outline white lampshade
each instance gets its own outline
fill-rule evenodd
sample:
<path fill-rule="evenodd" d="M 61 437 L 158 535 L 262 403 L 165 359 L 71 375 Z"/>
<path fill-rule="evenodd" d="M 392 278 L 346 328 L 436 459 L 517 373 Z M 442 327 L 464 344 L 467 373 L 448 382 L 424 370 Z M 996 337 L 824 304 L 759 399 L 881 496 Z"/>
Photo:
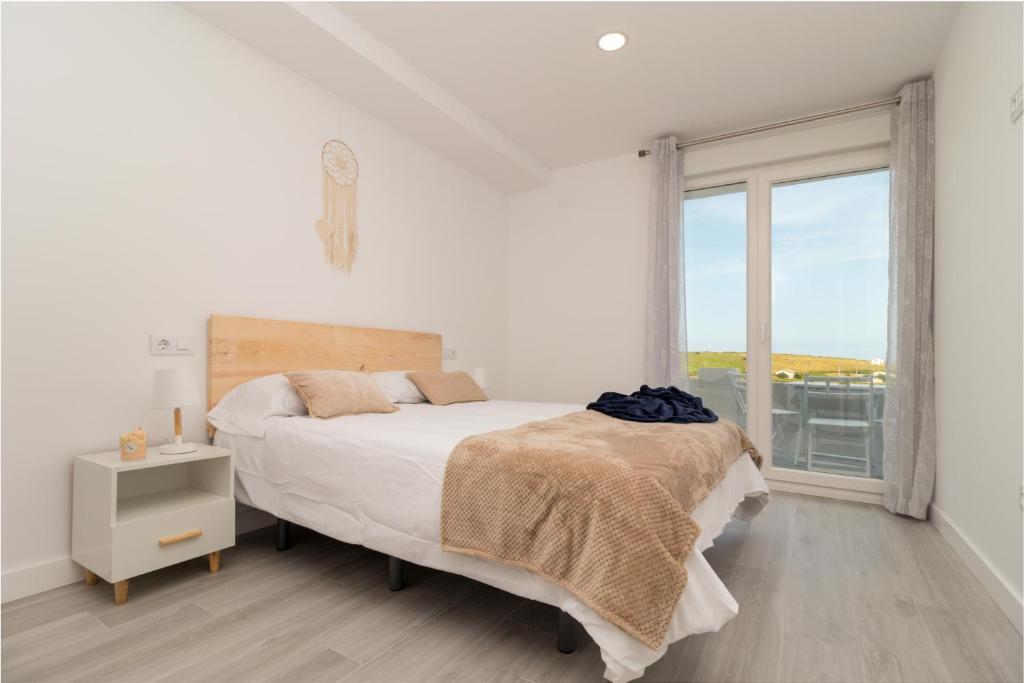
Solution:
<path fill-rule="evenodd" d="M 486 369 L 477 367 L 472 369 L 471 375 L 476 384 L 483 389 L 485 389 L 487 385 L 487 380 Z"/>
<path fill-rule="evenodd" d="M 151 406 L 153 410 L 199 405 L 200 397 L 191 373 L 182 369 L 164 369 L 154 371 L 154 376 Z"/>

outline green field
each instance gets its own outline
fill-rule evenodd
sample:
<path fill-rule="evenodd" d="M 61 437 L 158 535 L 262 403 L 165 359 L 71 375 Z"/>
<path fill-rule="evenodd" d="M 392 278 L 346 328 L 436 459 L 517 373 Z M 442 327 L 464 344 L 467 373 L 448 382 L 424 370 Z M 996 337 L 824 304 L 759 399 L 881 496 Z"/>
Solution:
<path fill-rule="evenodd" d="M 797 381 L 807 374 L 840 376 L 853 375 L 868 375 L 872 373 L 885 370 L 884 366 L 872 365 L 868 360 L 832 357 L 788 354 L 772 354 L 772 375 L 781 370 L 794 371 Z M 688 375 L 696 376 L 700 368 L 733 368 L 746 374 L 746 353 L 736 352 L 701 351 L 688 353 Z"/>

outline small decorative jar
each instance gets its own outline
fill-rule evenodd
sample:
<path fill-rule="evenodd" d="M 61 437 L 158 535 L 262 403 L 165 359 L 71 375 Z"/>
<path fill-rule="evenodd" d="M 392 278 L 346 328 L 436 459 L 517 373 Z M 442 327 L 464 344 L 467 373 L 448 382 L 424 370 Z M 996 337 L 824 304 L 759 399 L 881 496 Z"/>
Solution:
<path fill-rule="evenodd" d="M 126 433 L 120 435 L 119 439 L 121 460 L 137 460 L 145 458 L 147 447 L 147 434 L 141 427 L 137 427 L 134 431 Z"/>

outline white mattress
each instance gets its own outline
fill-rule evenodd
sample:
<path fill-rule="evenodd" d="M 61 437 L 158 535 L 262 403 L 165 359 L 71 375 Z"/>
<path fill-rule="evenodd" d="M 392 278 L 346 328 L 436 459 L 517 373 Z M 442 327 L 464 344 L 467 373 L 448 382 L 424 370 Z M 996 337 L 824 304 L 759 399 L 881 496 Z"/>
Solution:
<path fill-rule="evenodd" d="M 264 438 L 217 433 L 214 443 L 234 449 L 237 478 L 236 497 L 247 504 L 345 542 L 358 544 L 422 565 L 463 575 L 518 595 L 557 606 L 574 616 L 600 647 L 609 681 L 620 682 L 640 677 L 646 667 L 661 657 L 670 643 L 692 634 L 718 630 L 738 612 L 738 605 L 702 555 L 734 515 L 749 519 L 758 513 L 767 501 L 767 485 L 749 457 L 744 455 L 733 464 L 723 480 L 691 515 L 703 531 L 685 564 L 689 580 L 678 604 L 665 643 L 655 652 L 595 614 L 569 592 L 522 569 L 440 550 L 441 493 L 446 460 L 456 444 L 467 436 L 516 426 L 525 422 L 552 418 L 582 409 L 579 405 L 491 401 L 441 406 L 426 404 L 402 405 L 397 413 L 349 416 L 326 420 L 307 417 L 281 417 L 268 419 Z"/>

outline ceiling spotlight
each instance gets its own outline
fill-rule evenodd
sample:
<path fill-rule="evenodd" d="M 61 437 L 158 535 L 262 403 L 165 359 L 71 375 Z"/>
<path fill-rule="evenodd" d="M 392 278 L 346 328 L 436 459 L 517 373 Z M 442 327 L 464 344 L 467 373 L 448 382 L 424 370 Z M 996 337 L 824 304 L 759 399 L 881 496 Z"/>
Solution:
<path fill-rule="evenodd" d="M 611 32 L 601 36 L 597 42 L 598 46 L 601 50 L 610 52 L 618 50 L 625 46 L 627 39 L 625 34 L 617 32 Z"/>

